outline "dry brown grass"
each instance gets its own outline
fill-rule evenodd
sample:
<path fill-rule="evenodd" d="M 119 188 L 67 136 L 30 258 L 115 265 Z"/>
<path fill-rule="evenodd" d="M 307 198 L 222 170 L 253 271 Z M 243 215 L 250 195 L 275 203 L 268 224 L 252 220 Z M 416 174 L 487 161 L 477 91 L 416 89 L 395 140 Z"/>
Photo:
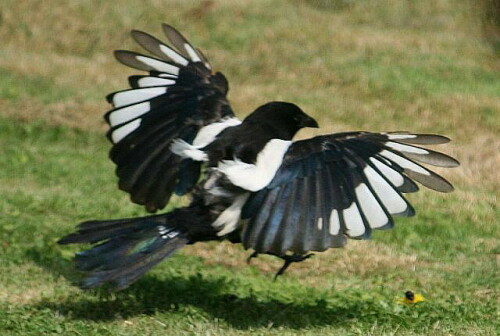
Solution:
<path fill-rule="evenodd" d="M 414 273 L 416 277 L 419 267 L 428 267 L 428 263 L 418 259 L 416 255 L 409 255 L 398 253 L 393 249 L 380 243 L 363 241 L 352 241 L 343 249 L 333 249 L 315 255 L 306 262 L 295 264 L 286 272 L 305 285 L 312 285 L 319 288 L 330 288 L 333 284 L 323 283 L 324 274 L 337 274 L 341 277 L 352 277 L 367 278 L 372 277 L 376 274 L 384 274 L 398 269 L 410 273 Z M 184 250 L 183 254 L 199 256 L 203 258 L 206 265 L 219 265 L 240 270 L 246 267 L 246 260 L 251 251 L 245 251 L 240 247 L 227 242 L 219 243 L 193 245 Z M 271 256 L 262 255 L 252 260 L 250 265 L 271 278 L 283 264 L 281 260 Z"/>

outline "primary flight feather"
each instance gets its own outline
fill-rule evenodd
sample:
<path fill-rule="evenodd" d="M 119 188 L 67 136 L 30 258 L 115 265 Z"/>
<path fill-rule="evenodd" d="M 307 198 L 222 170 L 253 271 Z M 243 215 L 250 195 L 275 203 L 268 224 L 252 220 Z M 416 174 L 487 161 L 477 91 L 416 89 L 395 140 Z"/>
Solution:
<path fill-rule="evenodd" d="M 129 51 L 116 51 L 115 56 L 123 64 L 149 73 L 129 77 L 130 88 L 110 94 L 107 98 L 114 108 L 104 116 L 110 127 L 107 135 L 113 145 L 109 156 L 115 164 L 120 188 L 129 193 L 133 202 L 143 205 L 150 213 L 163 209 L 173 194 L 191 196 L 191 205 L 163 214 L 137 218 L 84 222 L 79 225 L 76 232 L 61 239 L 60 244 L 77 243 L 97 244 L 90 249 L 76 254 L 75 261 L 78 269 L 88 273 L 81 287 L 90 288 L 110 283 L 117 289 L 125 288 L 158 263 L 185 245 L 203 241 L 227 239 L 254 251 L 251 258 L 261 253 L 274 255 L 286 261 L 277 274 L 282 274 L 289 264 L 307 259 L 310 251 L 320 251 L 345 245 L 348 238 L 367 239 L 373 229 L 387 229 L 393 226 L 393 216 L 413 216 L 415 211 L 402 194 L 418 191 L 417 182 L 435 191 L 448 192 L 453 190 L 452 184 L 421 164 L 443 167 L 458 167 L 458 162 L 449 156 L 420 146 L 447 143 L 449 138 L 433 134 L 352 132 L 318 136 L 307 140 L 293 141 L 294 135 L 303 127 L 318 127 L 317 122 L 294 104 L 286 102 L 272 102 L 262 105 L 240 122 L 227 100 L 228 82 L 221 72 L 214 72 L 206 57 L 171 26 L 164 24 L 163 30 L 171 46 L 144 32 L 131 31 L 135 41 L 154 56 L 149 56 Z"/>

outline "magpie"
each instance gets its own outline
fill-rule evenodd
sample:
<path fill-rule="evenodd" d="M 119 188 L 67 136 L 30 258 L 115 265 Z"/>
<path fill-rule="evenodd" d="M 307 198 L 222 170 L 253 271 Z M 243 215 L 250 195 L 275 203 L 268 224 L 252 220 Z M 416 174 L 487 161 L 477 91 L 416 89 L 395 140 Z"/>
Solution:
<path fill-rule="evenodd" d="M 420 190 L 416 182 L 435 191 L 450 192 L 454 189 L 449 182 L 424 166 L 455 167 L 460 164 L 453 157 L 420 146 L 448 143 L 449 139 L 441 135 L 404 132 L 377 133 L 361 131 L 322 135 L 303 140 L 292 140 L 299 130 L 306 127 L 318 128 L 318 123 L 294 103 L 276 101 L 263 104 L 241 121 L 236 117 L 227 99 L 228 81 L 222 73 L 213 71 L 208 59 L 169 24 L 162 27 L 170 45 L 144 32 L 133 30 L 131 34 L 134 40 L 153 56 L 122 50 L 115 51 L 115 58 L 123 64 L 148 73 L 129 77 L 130 88 L 110 94 L 106 98 L 113 108 L 104 115 L 109 127 L 107 135 L 112 144 L 109 157 L 115 163 L 119 189 L 130 194 L 131 201 L 144 206 L 147 211 L 153 213 L 164 208 L 173 194 L 190 196 L 190 205 L 164 213 L 135 218 L 87 221 L 78 225 L 77 230 L 61 239 L 60 244 L 91 243 L 92 247 L 75 255 L 76 268 L 87 273 L 80 287 L 92 288 L 106 284 L 117 290 L 124 289 L 161 261 L 186 245 L 199 242 L 229 240 L 253 251 L 248 260 L 262 253 L 276 256 L 286 261 L 276 275 L 281 275 L 291 263 L 303 261 L 316 252 L 344 246 L 348 239 L 368 239 L 373 229 L 388 229 L 393 227 L 393 216 L 414 216 L 415 210 L 402 195 Z"/>

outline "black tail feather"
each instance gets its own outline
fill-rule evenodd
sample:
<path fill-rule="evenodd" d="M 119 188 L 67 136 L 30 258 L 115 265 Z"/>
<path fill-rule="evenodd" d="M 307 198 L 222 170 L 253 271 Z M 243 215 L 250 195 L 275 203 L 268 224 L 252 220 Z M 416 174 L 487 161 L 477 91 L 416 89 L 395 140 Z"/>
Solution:
<path fill-rule="evenodd" d="M 130 218 L 114 220 L 88 221 L 81 223 L 77 226 L 77 232 L 71 234 L 64 237 L 57 242 L 60 244 L 85 243 L 93 243 L 101 241 L 107 238 L 116 237 L 120 235 L 130 234 L 137 231 L 142 231 L 147 228 L 155 227 L 159 225 L 165 225 L 167 216 L 165 215 L 159 215 L 136 218 Z"/>
<path fill-rule="evenodd" d="M 82 281 L 81 288 L 93 288 L 108 283 L 112 283 L 115 290 L 120 290 L 125 288 L 135 281 L 161 261 L 169 256 L 189 242 L 186 232 L 175 224 L 175 217 L 171 212 L 170 214 L 129 219 L 102 221 L 93 221 L 81 223 L 78 227 L 78 231 L 63 238 L 59 241 L 60 244 L 83 243 L 92 243 L 103 242 L 87 250 L 76 254 L 75 258 L 76 268 L 82 271 L 88 272 L 88 276 Z"/>
<path fill-rule="evenodd" d="M 181 248 L 187 243 L 187 239 L 180 238 L 176 237 L 156 248 L 155 250 L 148 253 L 138 253 L 122 260 L 112 267 L 104 268 L 100 268 L 91 272 L 89 276 L 85 278 L 81 285 L 82 288 L 87 289 L 96 287 L 108 282 L 114 283 L 113 290 L 119 290 L 124 289 L 137 280 L 154 266 L 164 259 L 170 256 L 176 251 Z M 77 265 L 78 263 L 78 256 L 77 259 Z"/>

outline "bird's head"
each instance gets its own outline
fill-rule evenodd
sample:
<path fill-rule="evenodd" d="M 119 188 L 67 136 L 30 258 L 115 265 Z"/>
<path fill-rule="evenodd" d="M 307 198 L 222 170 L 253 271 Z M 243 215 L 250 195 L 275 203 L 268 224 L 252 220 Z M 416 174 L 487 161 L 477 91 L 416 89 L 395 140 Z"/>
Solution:
<path fill-rule="evenodd" d="M 278 132 L 284 136 L 282 138 L 286 140 L 290 139 L 301 129 L 306 127 L 317 128 L 319 127 L 317 121 L 308 115 L 295 104 L 286 102 L 269 102 L 259 107 L 244 120 L 248 122 L 255 122 L 264 125 L 270 126 L 278 131 Z"/>

